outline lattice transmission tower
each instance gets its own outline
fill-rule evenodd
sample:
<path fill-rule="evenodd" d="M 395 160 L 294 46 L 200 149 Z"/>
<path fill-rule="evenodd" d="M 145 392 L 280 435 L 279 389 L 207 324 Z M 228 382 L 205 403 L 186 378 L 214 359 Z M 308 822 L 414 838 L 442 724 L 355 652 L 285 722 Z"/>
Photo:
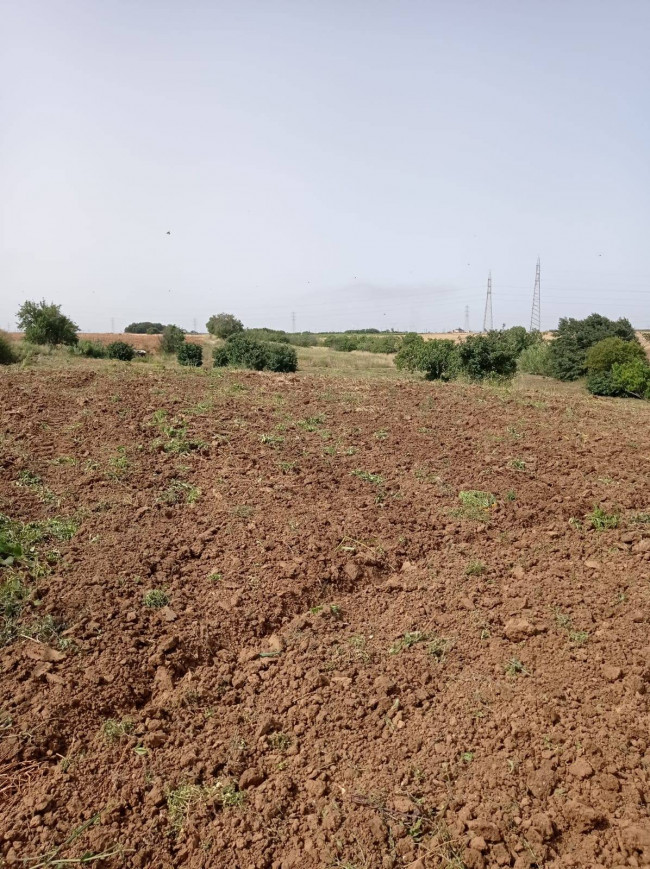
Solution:
<path fill-rule="evenodd" d="M 468 304 L 465 308 L 464 326 L 464 330 L 465 332 L 469 332 L 469 307 Z"/>
<path fill-rule="evenodd" d="M 486 299 L 483 323 L 483 332 L 491 331 L 493 327 L 492 302 L 492 283 L 491 272 L 489 272 L 487 287 Z"/>
<path fill-rule="evenodd" d="M 540 274 L 540 259 L 538 256 L 536 267 L 536 273 L 532 305 L 530 327 L 530 331 L 540 331 L 541 327 L 541 297 Z"/>

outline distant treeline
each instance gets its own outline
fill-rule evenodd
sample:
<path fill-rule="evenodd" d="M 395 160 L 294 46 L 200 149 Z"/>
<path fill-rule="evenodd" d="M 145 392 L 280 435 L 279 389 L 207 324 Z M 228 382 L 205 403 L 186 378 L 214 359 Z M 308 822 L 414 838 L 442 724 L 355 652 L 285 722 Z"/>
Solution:
<path fill-rule="evenodd" d="M 155 322 L 143 321 L 145 322 L 132 323 L 127 326 L 124 330 L 125 333 L 134 334 L 162 334 L 164 328 L 164 324 Z"/>
<path fill-rule="evenodd" d="M 244 333 L 254 339 L 274 343 L 281 343 L 290 344 L 295 346 L 308 347 L 318 345 L 318 338 L 312 333 L 307 332 L 297 333 L 290 333 L 280 330 L 276 330 L 265 327 L 259 328 L 247 328 Z"/>
<path fill-rule="evenodd" d="M 351 330 L 343 334 L 329 334 L 324 341 L 325 346 L 337 351 L 348 352 L 359 350 L 368 352 L 389 354 L 398 352 L 402 342 L 401 335 L 381 334 L 376 329 L 374 334 L 360 333 Z"/>

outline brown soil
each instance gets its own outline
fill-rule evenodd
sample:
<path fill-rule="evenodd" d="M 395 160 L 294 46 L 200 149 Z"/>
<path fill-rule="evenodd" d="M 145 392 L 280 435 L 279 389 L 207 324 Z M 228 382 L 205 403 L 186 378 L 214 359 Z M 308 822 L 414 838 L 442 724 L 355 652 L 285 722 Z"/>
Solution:
<path fill-rule="evenodd" d="M 334 381 L 316 377 L 107 368 L 84 360 L 63 370 L 2 370 L 0 513 L 23 521 L 75 516 L 81 524 L 70 542 L 62 542 L 15 620 L 18 635 L 0 651 L 0 847 L 5 866 L 48 866 L 88 855 L 107 855 L 91 864 L 112 867 L 412 867 L 605 867 L 650 865 L 648 692 L 650 657 L 649 408 L 639 403 L 423 383 Z M 461 489 L 493 492 L 497 503 L 471 517 L 459 515 Z M 596 505 L 619 516 L 619 527 L 594 531 L 586 518 Z M 160 610 L 143 605 L 143 595 L 163 589 L 170 601 Z"/>

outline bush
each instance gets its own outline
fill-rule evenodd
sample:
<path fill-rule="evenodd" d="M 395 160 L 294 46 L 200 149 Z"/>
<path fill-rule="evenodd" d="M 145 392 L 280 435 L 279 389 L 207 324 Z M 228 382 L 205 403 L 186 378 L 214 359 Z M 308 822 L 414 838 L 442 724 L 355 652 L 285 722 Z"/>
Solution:
<path fill-rule="evenodd" d="M 597 314 L 593 314 L 583 320 L 568 318 L 560 319 L 556 337 L 550 344 L 550 366 L 552 375 L 558 379 L 568 381 L 575 380 L 587 373 L 586 356 L 589 348 L 606 338 L 617 337 L 627 342 L 636 342 L 635 332 L 627 319 L 612 320 Z"/>
<path fill-rule="evenodd" d="M 71 345 L 76 343 L 78 327 L 74 322 L 60 312 L 61 305 L 49 304 L 43 300 L 39 303 L 27 301 L 20 307 L 17 316 L 17 321 L 20 329 L 24 331 L 26 341 L 38 345 L 48 344 L 52 346 L 60 344 Z"/>
<path fill-rule="evenodd" d="M 650 399 L 650 366 L 645 359 L 634 359 L 634 360 L 622 363 L 614 363 L 611 370 L 611 378 L 615 388 L 619 390 L 620 394 L 640 398 Z"/>
<path fill-rule="evenodd" d="M 647 357 L 641 346 L 635 341 L 626 341 L 617 337 L 610 337 L 602 340 L 589 348 L 585 358 L 586 367 L 589 372 L 600 372 L 609 371 L 615 363 L 625 363 L 640 360 L 647 363 Z"/>
<path fill-rule="evenodd" d="M 107 349 L 100 341 L 81 340 L 75 345 L 71 346 L 70 352 L 76 355 L 91 358 L 105 358 L 107 355 Z"/>
<path fill-rule="evenodd" d="M 203 353 L 202 346 L 198 344 L 189 342 L 182 344 L 177 353 L 177 359 L 180 365 L 191 367 L 202 367 Z"/>
<path fill-rule="evenodd" d="M 177 354 L 181 347 L 185 342 L 185 333 L 180 327 L 171 324 L 164 327 L 161 337 L 160 344 L 161 353 L 169 354 Z"/>
<path fill-rule="evenodd" d="M 338 334 L 340 335 L 328 335 L 324 341 L 324 345 L 329 348 L 339 352 L 351 352 L 358 349 L 358 338 L 355 336 Z"/>
<path fill-rule="evenodd" d="M 457 375 L 459 365 L 458 348 L 452 340 L 434 339 L 426 342 L 419 335 L 409 334 L 404 337 L 401 347 L 395 358 L 396 367 L 413 371 L 423 371 L 427 380 L 451 380 Z"/>
<path fill-rule="evenodd" d="M 160 323 L 157 323 L 146 321 L 138 323 L 132 323 L 125 328 L 125 333 L 140 334 L 161 334 L 164 329 L 164 325 Z"/>
<path fill-rule="evenodd" d="M 518 369 L 523 372 L 530 374 L 545 376 L 551 376 L 550 355 L 550 348 L 548 344 L 544 342 L 540 342 L 530 345 L 521 351 L 517 361 Z"/>
<path fill-rule="evenodd" d="M 586 383 L 587 390 L 592 394 L 598 396 L 619 396 L 622 394 L 615 384 L 612 376 L 611 371 L 599 372 L 589 373 Z"/>
<path fill-rule="evenodd" d="M 135 354 L 135 350 L 131 344 L 121 341 L 116 341 L 109 344 L 106 349 L 108 358 L 128 362 L 132 360 Z"/>
<path fill-rule="evenodd" d="M 385 335 L 387 336 L 360 336 L 357 341 L 357 349 L 368 352 L 389 354 L 398 352 L 401 346 L 401 340 L 399 336 Z"/>
<path fill-rule="evenodd" d="M 296 351 L 291 347 L 285 345 L 258 341 L 243 333 L 237 333 L 230 337 L 223 346 L 215 348 L 213 352 L 213 363 L 215 367 L 223 367 L 229 365 L 257 370 L 290 371 L 295 371 L 297 367 L 297 358 Z"/>
<path fill-rule="evenodd" d="M 492 331 L 485 334 L 469 336 L 458 348 L 458 358 L 461 371 L 471 379 L 477 380 L 489 376 L 512 377 L 516 371 L 517 363 L 517 346 L 505 332 Z"/>
<path fill-rule="evenodd" d="M 231 314 L 221 313 L 220 314 L 211 316 L 206 325 L 207 331 L 216 337 L 226 339 L 232 335 L 243 331 L 244 327 L 241 321 Z"/>
<path fill-rule="evenodd" d="M 295 372 L 297 368 L 297 355 L 295 349 L 291 346 L 280 344 L 270 344 L 267 348 L 265 369 L 277 372 Z"/>
<path fill-rule="evenodd" d="M 3 332 L 0 332 L 0 365 L 7 365 L 12 364 L 18 361 L 18 356 L 13 346 L 13 343 L 7 334 Z"/>

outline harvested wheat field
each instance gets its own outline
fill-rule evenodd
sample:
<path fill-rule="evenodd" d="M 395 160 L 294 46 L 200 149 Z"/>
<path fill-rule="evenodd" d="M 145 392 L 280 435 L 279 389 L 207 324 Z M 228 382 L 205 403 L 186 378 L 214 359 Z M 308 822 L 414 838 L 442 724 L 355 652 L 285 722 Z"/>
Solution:
<path fill-rule="evenodd" d="M 64 367 L 2 370 L 1 443 L 0 851 L 7 866 L 194 867 L 374 869 L 378 867 L 614 867 L 650 865 L 648 686 L 650 679 L 650 412 L 643 403 L 553 395 L 524 387 L 505 391 L 470 386 L 163 369 L 82 361 Z"/>

